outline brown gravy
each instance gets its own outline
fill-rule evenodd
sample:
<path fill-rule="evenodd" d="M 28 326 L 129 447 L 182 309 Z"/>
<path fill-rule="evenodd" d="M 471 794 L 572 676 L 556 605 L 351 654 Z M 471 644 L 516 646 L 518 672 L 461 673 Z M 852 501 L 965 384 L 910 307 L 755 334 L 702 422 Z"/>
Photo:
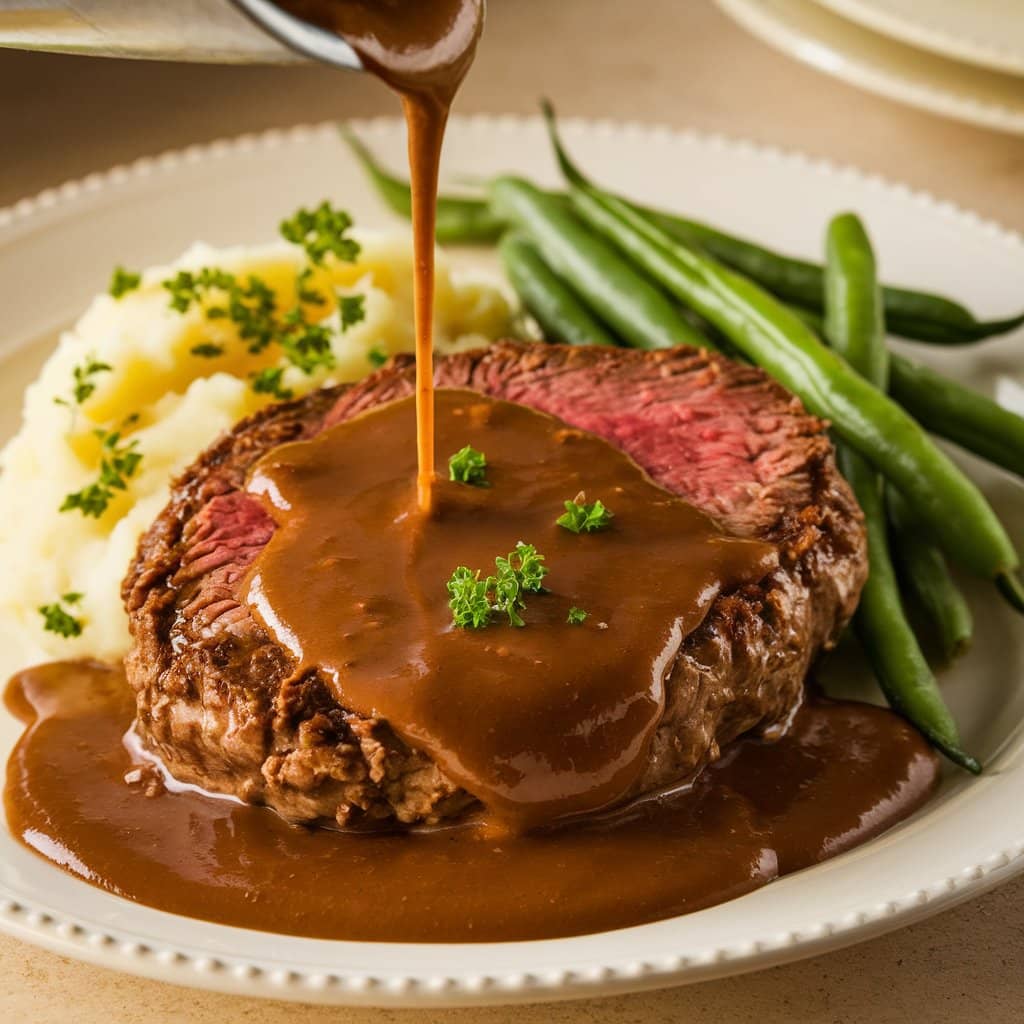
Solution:
<path fill-rule="evenodd" d="M 438 174 L 442 143 L 451 103 L 473 60 L 484 21 L 484 0 L 278 0 L 278 5 L 298 17 L 337 33 L 351 45 L 369 70 L 400 95 L 407 123 L 415 265 L 414 296 L 416 334 L 417 504 L 423 512 L 430 508 L 434 471 L 433 368 L 434 244 Z"/>
<path fill-rule="evenodd" d="M 167 793 L 149 777 L 126 786 L 132 763 L 121 741 L 134 716 L 134 703 L 121 671 L 95 663 L 58 663 L 29 670 L 12 680 L 7 692 L 8 706 L 30 724 L 8 763 L 5 803 L 11 830 L 23 843 L 64 870 L 114 894 L 169 912 L 229 925 L 325 939 L 450 942 L 543 939 L 641 924 L 717 904 L 865 842 L 912 812 L 928 798 L 938 780 L 937 758 L 916 732 L 893 713 L 873 706 L 814 700 L 800 709 L 786 737 L 773 744 L 741 739 L 685 793 L 635 806 L 618 817 L 523 837 L 495 839 L 469 828 L 363 836 L 290 826 L 270 811 L 189 792 Z"/>
<path fill-rule="evenodd" d="M 424 751 L 504 825 L 521 829 L 608 806 L 627 794 L 647 762 L 649 744 L 664 709 L 664 682 L 685 637 L 697 627 L 718 594 L 761 579 L 778 564 L 775 546 L 729 536 L 700 511 L 660 488 L 626 455 L 605 441 L 528 407 L 461 390 L 440 389 L 435 396 L 438 451 L 454 454 L 468 444 L 487 455 L 487 487 L 437 479 L 430 515 L 416 515 L 412 493 L 414 409 L 410 399 L 390 403 L 326 430 L 315 438 L 274 449 L 256 464 L 247 483 L 279 526 L 248 576 L 248 601 L 257 618 L 296 657 L 296 673 L 319 667 L 343 707 L 384 719 L 410 746 Z M 546 556 L 545 594 L 527 594 L 522 629 L 498 614 L 484 629 L 453 628 L 446 583 L 458 565 L 493 574 L 496 557 L 510 553 L 522 539 Z M 566 502 L 583 491 L 615 512 L 610 524 L 599 532 L 576 534 L 556 524 Z M 589 613 L 582 625 L 566 622 L 573 605 Z"/>

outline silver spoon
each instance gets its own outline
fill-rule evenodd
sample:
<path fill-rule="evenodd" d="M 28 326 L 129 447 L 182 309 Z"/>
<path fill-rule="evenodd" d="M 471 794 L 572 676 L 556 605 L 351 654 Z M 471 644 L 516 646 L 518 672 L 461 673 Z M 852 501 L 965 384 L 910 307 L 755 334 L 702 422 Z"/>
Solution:
<path fill-rule="evenodd" d="M 285 12 L 270 0 L 230 0 L 235 6 L 265 31 L 292 50 L 307 57 L 332 65 L 353 70 L 363 70 L 362 65 L 355 51 L 336 34 L 313 25 Z"/>

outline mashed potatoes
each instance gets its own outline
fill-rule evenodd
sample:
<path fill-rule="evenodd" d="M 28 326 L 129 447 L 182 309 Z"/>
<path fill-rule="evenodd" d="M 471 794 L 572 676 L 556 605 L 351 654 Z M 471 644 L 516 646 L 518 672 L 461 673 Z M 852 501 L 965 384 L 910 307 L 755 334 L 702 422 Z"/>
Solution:
<path fill-rule="evenodd" d="M 125 653 L 129 638 L 118 589 L 139 536 L 167 501 L 169 481 L 221 432 L 273 399 L 253 391 L 251 374 L 280 369 L 277 386 L 298 396 L 322 385 L 359 379 L 390 354 L 413 350 L 412 257 L 408 236 L 358 236 L 363 250 L 354 264 L 329 260 L 306 279 L 302 287 L 317 291 L 326 301 L 306 309 L 308 318 L 329 328 L 333 365 L 307 374 L 287 361 L 277 343 L 253 355 L 229 316 L 211 319 L 198 304 L 181 313 L 170 308 L 164 282 L 180 271 L 219 267 L 241 278 L 253 273 L 274 290 L 279 311 L 295 306 L 298 273 L 307 265 L 303 250 L 287 244 L 217 251 L 197 245 L 174 265 L 144 272 L 140 286 L 118 298 L 100 295 L 73 329 L 67 332 L 26 395 L 22 428 L 0 455 L 0 635 L 8 664 L 87 655 L 110 659 Z M 438 254 L 435 345 L 442 353 L 477 346 L 502 334 L 508 326 L 509 305 L 493 283 L 457 279 Z M 102 460 L 121 450 L 142 456 L 97 519 L 76 509 L 58 511 L 68 496 L 102 480 Z M 82 596 L 64 609 L 82 624 L 81 635 L 66 637 L 45 629 L 39 609 L 70 593 Z M 362 295 L 365 318 L 342 331 L 337 302 L 350 295 Z M 76 369 L 86 392 L 83 402 L 75 400 Z M 122 435 L 105 449 L 97 431 Z"/>

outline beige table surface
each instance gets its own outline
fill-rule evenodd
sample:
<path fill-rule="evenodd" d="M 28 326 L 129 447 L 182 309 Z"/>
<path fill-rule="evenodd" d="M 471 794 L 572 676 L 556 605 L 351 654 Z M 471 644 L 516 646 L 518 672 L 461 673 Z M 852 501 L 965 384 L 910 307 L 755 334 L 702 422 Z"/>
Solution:
<path fill-rule="evenodd" d="M 551 94 L 565 114 L 650 121 L 755 139 L 851 164 L 941 195 L 1024 230 L 1024 140 L 952 123 L 860 93 L 778 56 L 734 27 L 705 0 L 491 0 L 487 37 L 458 106 L 462 112 L 532 112 L 537 95 Z M 417 1013 L 299 1007 L 190 991 L 78 964 L 0 936 L 0 1022 L 95 1024 L 194 1022 L 198 1024 L 309 1024 L 322 1021 L 533 1022 L 721 1022 L 729 1024 L 860 1024 L 934 1024 L 970 1019 L 996 1024 L 1024 1021 L 1024 879 L 923 923 L 844 951 L 752 975 L 652 994 L 523 1008 Z M 71 177 L 166 148 L 262 128 L 347 115 L 394 114 L 395 104 L 376 84 L 357 75 L 342 79 L 321 69 L 190 68 L 8 53 L 0 56 L 0 205 Z"/>

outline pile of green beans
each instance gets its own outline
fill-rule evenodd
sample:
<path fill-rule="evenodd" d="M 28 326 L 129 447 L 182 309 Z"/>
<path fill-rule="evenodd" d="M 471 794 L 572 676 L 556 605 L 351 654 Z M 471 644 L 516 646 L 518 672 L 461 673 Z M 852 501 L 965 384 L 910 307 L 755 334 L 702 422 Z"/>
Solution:
<path fill-rule="evenodd" d="M 953 658 L 970 644 L 971 614 L 949 571 L 945 555 L 975 574 L 995 581 L 1009 604 L 1024 612 L 1024 593 L 1016 549 L 980 491 L 928 437 L 928 429 L 1024 477 L 1024 418 L 884 346 L 885 331 L 940 344 L 963 344 L 1015 328 L 1024 316 L 985 323 L 952 299 L 878 284 L 870 244 L 857 218 L 839 217 L 830 227 L 825 264 L 795 260 L 698 223 L 638 205 L 591 185 L 564 152 L 549 113 L 552 140 L 567 187 L 564 192 L 546 191 L 519 177 L 502 176 L 490 183 L 487 199 L 439 200 L 446 241 L 499 244 L 508 278 L 549 341 L 656 348 L 683 343 L 725 352 L 758 365 L 801 398 L 809 410 L 830 421 L 839 443 L 840 461 L 866 514 L 872 574 L 858 610 L 856 627 L 886 698 L 951 759 L 973 772 L 981 768 L 960 746 L 956 728 L 904 610 L 900 586 L 932 629 L 943 658 Z M 360 143 L 354 142 L 371 178 L 390 208 L 407 215 L 407 184 L 385 173 Z"/>
<path fill-rule="evenodd" d="M 775 252 L 758 244 L 688 218 L 643 206 L 644 212 L 664 230 L 684 242 L 697 247 L 757 283 L 776 296 L 807 311 L 820 313 L 824 307 L 824 269 L 821 265 Z M 1024 313 L 998 320 L 982 321 L 957 301 L 935 294 L 886 285 L 882 289 L 887 329 L 895 335 L 935 344 L 964 345 L 1009 332 L 1024 324 Z M 487 199 L 441 195 L 438 200 L 436 238 L 443 244 L 490 245 L 497 241 L 509 225 Z M 386 171 L 357 136 L 344 126 L 340 132 L 363 167 L 382 200 L 396 213 L 408 219 L 411 209 L 411 195 L 408 182 Z"/>

